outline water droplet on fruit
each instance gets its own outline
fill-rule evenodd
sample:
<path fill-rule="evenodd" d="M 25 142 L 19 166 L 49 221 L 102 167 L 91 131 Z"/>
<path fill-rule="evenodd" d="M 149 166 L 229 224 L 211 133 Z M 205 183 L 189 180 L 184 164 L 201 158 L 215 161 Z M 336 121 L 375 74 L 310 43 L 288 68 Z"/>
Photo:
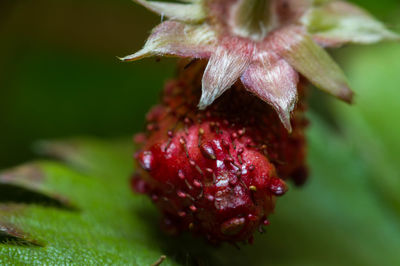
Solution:
<path fill-rule="evenodd" d="M 152 167 L 152 162 L 153 164 L 154 157 L 151 151 L 143 151 L 145 152 L 141 152 L 138 156 L 138 158 L 137 158 L 142 168 L 147 171 L 151 171 Z"/>
<path fill-rule="evenodd" d="M 282 179 L 276 178 L 272 178 L 269 185 L 269 190 L 274 194 L 277 196 L 281 196 L 281 195 L 285 194 L 288 189 L 288 188 L 286 184 Z"/>

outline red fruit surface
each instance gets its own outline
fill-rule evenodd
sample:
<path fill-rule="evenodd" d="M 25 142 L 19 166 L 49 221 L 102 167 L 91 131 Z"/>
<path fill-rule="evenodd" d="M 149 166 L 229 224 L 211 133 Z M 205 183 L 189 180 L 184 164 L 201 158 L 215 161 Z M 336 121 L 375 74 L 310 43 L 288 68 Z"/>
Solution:
<path fill-rule="evenodd" d="M 246 91 L 238 81 L 235 85 L 204 111 L 198 110 L 197 106 L 201 91 L 201 78 L 204 68 L 204 62 L 196 61 L 180 69 L 178 78 L 167 83 L 162 96 L 162 103 L 154 107 L 148 114 L 146 132 L 135 137 L 141 144 L 140 150 L 134 155 L 138 165 L 138 172 L 133 178 L 132 184 L 137 192 L 148 194 L 163 214 L 163 228 L 170 233 L 174 233 L 189 230 L 196 234 L 205 236 L 212 242 L 226 241 L 231 242 L 252 240 L 253 233 L 268 224 L 267 216 L 273 212 L 276 198 L 286 192 L 287 186 L 284 180 L 292 178 L 297 185 L 303 183 L 307 175 L 307 169 L 305 165 L 305 142 L 304 131 L 307 121 L 304 117 L 304 106 L 301 98 L 292 117 L 293 133 L 288 133 L 271 107 Z"/>

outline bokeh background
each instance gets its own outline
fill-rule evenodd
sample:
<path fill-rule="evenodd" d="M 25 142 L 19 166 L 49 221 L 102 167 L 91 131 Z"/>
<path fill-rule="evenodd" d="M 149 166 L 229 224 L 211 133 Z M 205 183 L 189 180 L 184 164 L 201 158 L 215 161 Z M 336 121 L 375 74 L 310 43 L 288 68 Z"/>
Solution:
<path fill-rule="evenodd" d="M 131 229 L 145 228 L 139 238 L 145 249 L 149 246 L 178 258 L 181 251 L 184 262 L 188 253 L 207 259 L 212 256 L 220 261 L 231 261 L 226 265 L 259 265 L 265 258 L 280 265 L 399 265 L 400 227 L 400 43 L 383 43 L 370 46 L 349 46 L 333 51 L 333 55 L 345 71 L 356 94 L 355 104 L 351 107 L 313 88 L 310 92 L 310 118 L 309 141 L 312 176 L 307 184 L 300 189 L 292 189 L 280 200 L 266 237 L 257 235 L 255 245 L 244 247 L 241 253 L 229 245 L 219 249 L 206 245 L 198 249 L 198 240 L 161 237 L 156 224 L 157 218 L 146 219 L 139 212 L 131 212 L 136 217 Z M 121 63 L 117 58 L 134 52 L 141 47 L 153 26 L 160 22 L 160 18 L 128 0 L 0 0 L 0 169 L 14 166 L 35 158 L 33 144 L 39 140 L 77 136 L 92 136 L 109 139 L 131 136 L 143 128 L 145 112 L 157 101 L 165 80 L 173 76 L 175 59 L 148 59 L 133 63 Z M 352 0 L 385 23 L 392 30 L 400 33 L 400 0 Z M 135 196 L 131 201 L 156 213 L 143 198 Z M 127 219 L 122 219 L 130 226 L 131 213 L 125 213 Z M 132 196 L 126 185 L 127 195 Z"/>
<path fill-rule="evenodd" d="M 128 0 L 0 0 L 0 169 L 17 164 L 33 157 L 32 145 L 36 140 L 81 135 L 105 137 L 127 136 L 141 129 L 145 112 L 157 100 L 164 81 L 174 73 L 174 60 L 164 59 L 156 63 L 154 58 L 135 63 L 122 63 L 115 57 L 129 54 L 140 48 L 152 27 L 159 22 L 160 18 Z M 396 44 L 380 44 L 368 48 L 350 47 L 334 53 L 336 57 L 347 72 L 356 93 L 372 90 L 371 94 L 382 94 L 380 100 L 387 99 L 391 102 L 400 96 L 399 79 L 396 73 L 400 73 L 399 57 L 400 49 Z M 400 22 L 400 2 L 396 0 L 353 0 L 387 23 L 391 29 L 398 30 Z M 338 122 L 330 107 L 331 99 L 319 93 L 314 93 L 312 106 L 333 124 Z M 381 110 L 371 108 L 370 114 L 380 127 Z M 397 124 L 398 106 L 394 106 L 392 123 Z M 387 132 L 385 134 L 394 136 L 390 141 L 398 142 L 400 138 L 393 133 Z M 384 130 L 391 131 L 391 127 Z"/>

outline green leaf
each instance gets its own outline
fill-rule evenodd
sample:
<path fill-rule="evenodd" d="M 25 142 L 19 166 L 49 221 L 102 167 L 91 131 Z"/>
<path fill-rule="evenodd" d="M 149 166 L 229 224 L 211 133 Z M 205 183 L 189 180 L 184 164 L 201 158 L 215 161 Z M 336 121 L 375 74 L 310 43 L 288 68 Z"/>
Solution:
<path fill-rule="evenodd" d="M 129 177 L 132 172 L 131 163 L 131 145 L 116 143 L 105 143 L 93 140 L 78 140 L 64 142 L 46 143 L 42 149 L 66 159 L 66 163 L 47 161 L 34 162 L 5 172 L 0 175 L 0 195 L 9 192 L 11 186 L 15 187 L 12 192 L 18 191 L 18 195 L 14 195 L 8 199 L 2 196 L 0 202 L 0 245 L 0 264 L 76 264 L 80 265 L 99 264 L 150 265 L 158 260 L 163 253 L 155 238 L 148 237 L 157 227 L 148 225 L 149 216 L 147 209 L 152 209 L 147 199 L 140 197 L 134 198 L 129 186 Z M 174 265 L 170 260 L 166 265 Z M 71 202 L 75 208 L 69 208 Z M 152 220 L 158 219 L 149 215 Z"/>
<path fill-rule="evenodd" d="M 380 191 L 374 185 L 374 174 L 369 163 L 360 155 L 360 151 L 350 141 L 335 133 L 316 116 L 312 116 L 312 126 L 309 131 L 310 147 L 310 163 L 313 174 L 308 184 L 301 188 L 292 188 L 285 197 L 279 199 L 275 215 L 271 215 L 271 224 L 265 235 L 257 235 L 254 245 L 241 246 L 241 251 L 230 245 L 212 246 L 201 239 L 185 234 L 178 237 L 169 237 L 160 232 L 158 225 L 159 216 L 147 197 L 132 194 L 129 185 L 129 177 L 132 172 L 132 148 L 129 141 L 107 142 L 96 140 L 76 140 L 41 143 L 39 150 L 60 157 L 65 162 L 39 161 L 8 171 L 1 175 L 2 184 L 17 186 L 21 189 L 21 200 L 11 203 L 2 197 L 0 206 L 0 264 L 93 264 L 150 265 L 157 262 L 166 255 L 163 265 L 315 265 L 337 264 L 352 265 L 396 265 L 400 263 L 398 248 L 400 244 L 400 232 L 396 218 L 400 214 L 389 210 L 385 201 L 380 200 Z M 32 192 L 46 197 L 42 200 L 33 200 Z M 6 190 L 0 187 L 0 194 Z"/>

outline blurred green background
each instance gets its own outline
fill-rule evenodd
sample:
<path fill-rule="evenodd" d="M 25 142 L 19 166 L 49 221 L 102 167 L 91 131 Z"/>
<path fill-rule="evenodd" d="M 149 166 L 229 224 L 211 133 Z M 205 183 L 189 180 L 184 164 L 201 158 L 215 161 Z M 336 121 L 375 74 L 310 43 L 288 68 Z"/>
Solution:
<path fill-rule="evenodd" d="M 211 255 L 221 261 L 228 260 L 237 265 L 258 265 L 265 258 L 282 265 L 399 265 L 400 226 L 400 125 L 398 121 L 400 113 L 400 43 L 384 43 L 370 46 L 349 46 L 332 52 L 345 71 L 356 94 L 355 104 L 351 107 L 317 90 L 311 90 L 309 115 L 312 125 L 309 130 L 310 162 L 312 173 L 309 183 L 301 189 L 293 189 L 278 202 L 278 207 L 266 236 L 257 236 L 256 245 L 244 247 L 241 253 L 229 246 L 218 249 L 190 239 L 160 237 L 155 224 L 157 218 L 143 219 L 142 213 L 132 212 L 135 218 L 132 229 L 137 241 L 129 243 L 150 251 L 167 253 L 172 259 L 179 262 L 177 253 L 192 253 L 208 259 Z M 152 27 L 161 19 L 128 0 L 0 0 L 0 169 L 22 163 L 35 157 L 31 145 L 40 139 L 63 138 L 85 135 L 112 138 L 131 135 L 142 129 L 146 111 L 157 101 L 165 80 L 173 76 L 175 60 L 146 59 L 135 63 L 121 63 L 116 57 L 132 53 L 141 47 Z M 387 24 L 390 29 L 400 33 L 400 0 L 353 0 Z M 121 170 L 120 164 L 130 168 L 131 163 L 120 158 L 129 158 L 123 153 L 123 157 L 117 157 L 113 174 Z M 149 202 L 141 197 L 134 197 L 133 202 L 150 210 Z M 142 251 L 124 249 L 121 256 L 128 254 L 138 257 L 143 256 Z M 130 212 L 124 212 L 124 224 L 130 229 Z M 63 191 L 68 195 L 78 193 L 80 184 L 70 181 L 78 190 Z M 124 182 L 121 187 L 126 189 L 123 196 L 130 200 L 131 194 Z M 81 197 L 98 196 L 98 193 L 80 193 Z M 25 220 L 37 224 L 28 214 Z M 43 223 L 47 231 L 47 212 Z M 117 202 L 130 205 L 129 200 Z M 95 163 L 94 166 L 102 168 L 103 164 Z"/>
<path fill-rule="evenodd" d="M 174 73 L 174 61 L 164 59 L 160 62 L 150 59 L 128 64 L 119 62 L 116 57 L 129 54 L 140 48 L 151 28 L 159 22 L 160 18 L 128 0 L 1 0 L 0 5 L 0 149 L 0 169 L 29 160 L 33 155 L 31 146 L 36 140 L 81 135 L 91 135 L 103 137 L 113 137 L 130 135 L 142 128 L 144 114 L 152 104 L 156 102 L 164 81 Z M 399 83 L 384 75 L 387 70 L 396 77 L 400 70 L 400 66 L 393 54 L 399 55 L 399 48 L 393 44 L 380 44 L 368 48 L 350 47 L 334 53 L 344 67 L 356 92 L 364 92 L 365 86 L 389 101 L 400 95 L 397 89 Z M 386 23 L 394 30 L 398 29 L 400 12 L 400 4 L 398 0 L 353 0 Z M 313 93 L 313 107 L 332 123 L 338 124 L 337 108 L 332 107 L 332 99 L 320 93 Z M 379 119 L 383 115 L 377 102 L 376 109 L 367 110 L 377 127 L 384 123 Z M 399 136 L 389 128 L 383 129 L 393 142 L 399 142 Z M 395 120 L 400 112 L 398 107 L 394 104 L 392 116 Z"/>

